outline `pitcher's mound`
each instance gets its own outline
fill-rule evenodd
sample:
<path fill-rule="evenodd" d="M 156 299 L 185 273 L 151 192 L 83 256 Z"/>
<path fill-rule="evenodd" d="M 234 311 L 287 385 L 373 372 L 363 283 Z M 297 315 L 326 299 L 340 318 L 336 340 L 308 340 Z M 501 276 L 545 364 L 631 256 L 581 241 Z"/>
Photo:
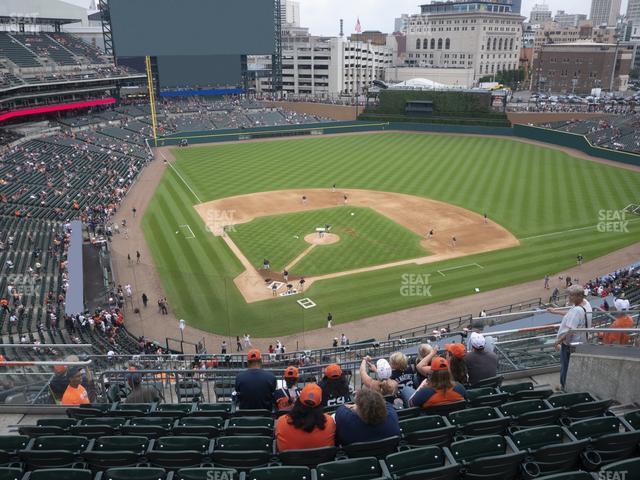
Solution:
<path fill-rule="evenodd" d="M 326 233 L 321 237 L 316 233 L 312 233 L 305 236 L 304 239 L 307 243 L 314 245 L 325 245 L 337 243 L 341 239 L 338 235 L 330 233 Z"/>

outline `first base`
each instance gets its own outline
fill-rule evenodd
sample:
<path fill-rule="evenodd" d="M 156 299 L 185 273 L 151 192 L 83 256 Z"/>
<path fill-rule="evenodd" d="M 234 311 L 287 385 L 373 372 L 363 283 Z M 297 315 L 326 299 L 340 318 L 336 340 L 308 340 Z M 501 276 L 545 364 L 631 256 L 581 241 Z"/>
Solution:
<path fill-rule="evenodd" d="M 297 301 L 297 302 L 301 307 L 305 309 L 309 309 L 315 307 L 316 305 L 311 299 L 307 298 L 304 298 Z"/>

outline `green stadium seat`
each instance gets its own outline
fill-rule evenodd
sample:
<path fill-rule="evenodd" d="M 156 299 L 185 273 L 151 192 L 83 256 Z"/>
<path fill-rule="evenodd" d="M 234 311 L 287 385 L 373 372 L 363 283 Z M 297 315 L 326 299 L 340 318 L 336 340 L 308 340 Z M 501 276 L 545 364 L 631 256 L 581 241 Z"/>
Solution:
<path fill-rule="evenodd" d="M 460 465 L 455 462 L 448 452 L 436 446 L 425 447 L 407 450 L 389 455 L 385 459 L 385 463 L 393 479 L 414 480 L 424 479 L 435 480 L 458 480 L 460 471 Z"/>
<path fill-rule="evenodd" d="M 113 405 L 112 411 L 131 411 L 136 410 L 145 413 L 149 413 L 154 409 L 155 405 L 154 403 L 126 403 L 118 402 Z"/>
<path fill-rule="evenodd" d="M 25 435 L 0 435 L 0 465 L 7 465 L 18 460 L 18 452 L 26 448 L 29 442 L 29 437 Z"/>
<path fill-rule="evenodd" d="M 511 437 L 517 448 L 528 453 L 527 462 L 535 463 L 539 472 L 544 475 L 563 472 L 578 468 L 580 461 L 580 456 L 589 443 L 588 439 L 574 441 L 563 427 L 555 426 L 543 426 L 541 427 L 528 428 L 512 432 Z"/>
<path fill-rule="evenodd" d="M 47 436 L 39 437 L 30 441 L 26 448 L 19 452 L 19 456 L 31 469 L 60 467 L 70 467 L 77 461 L 82 452 L 86 449 L 89 444 L 89 440 L 85 437 L 75 436 L 59 436 Z"/>
<path fill-rule="evenodd" d="M 357 442 L 347 445 L 343 445 L 342 448 L 349 458 L 372 457 L 382 458 L 389 454 L 396 452 L 398 446 L 400 442 L 400 436 L 394 436 L 374 441 L 364 442 Z"/>
<path fill-rule="evenodd" d="M 469 389 L 467 391 L 467 401 L 469 405 L 474 408 L 479 407 L 494 407 L 499 406 L 509 400 L 509 394 L 505 392 L 498 392 L 495 388 L 489 387 Z"/>
<path fill-rule="evenodd" d="M 124 417 L 101 417 L 97 418 L 88 418 L 81 420 L 79 424 L 70 427 L 70 434 L 86 436 L 90 438 L 97 438 L 103 436 L 111 436 L 116 434 L 127 421 Z"/>
<path fill-rule="evenodd" d="M 205 436 L 209 438 L 213 438 L 218 437 L 224 428 L 225 422 L 222 417 L 184 417 L 176 420 L 172 430 L 173 435 L 200 436 Z"/>
<path fill-rule="evenodd" d="M 511 417 L 514 422 L 519 426 L 524 427 L 528 427 L 550 425 L 556 424 L 564 411 L 562 407 L 553 408 L 546 402 L 542 400 L 522 400 L 520 401 L 506 403 L 499 407 L 499 409 L 503 415 Z"/>
<path fill-rule="evenodd" d="M 633 429 L 640 430 L 640 410 L 637 410 L 626 413 L 623 417 L 624 419 Z"/>
<path fill-rule="evenodd" d="M 316 468 L 316 475 L 318 480 L 374 480 L 388 478 L 388 472 L 384 466 L 374 457 L 361 458 L 342 460 L 320 464 Z"/>
<path fill-rule="evenodd" d="M 601 472 L 611 472 L 608 477 L 605 474 L 604 478 L 615 478 L 614 472 L 619 473 L 618 478 L 624 478 L 624 480 L 640 480 L 640 458 L 636 457 L 611 463 L 602 467 Z"/>
<path fill-rule="evenodd" d="M 155 438 L 167 435 L 173 427 L 174 420 L 170 418 L 156 417 L 135 417 L 128 420 L 126 424 L 121 427 L 121 432 L 125 435 L 146 436 L 150 438 Z"/>
<path fill-rule="evenodd" d="M 86 450 L 82 455 L 85 462 L 93 469 L 98 470 L 110 468 L 134 466 L 142 461 L 145 454 L 148 448 L 149 442 L 148 438 L 137 436 L 105 436 L 92 440 Z"/>
<path fill-rule="evenodd" d="M 179 415 L 189 415 L 193 410 L 195 406 L 191 403 L 162 403 L 157 405 L 155 410 L 150 414 L 153 415 L 159 412 L 166 413 L 175 413 Z"/>
<path fill-rule="evenodd" d="M 28 425 L 20 426 L 18 429 L 19 434 L 28 436 L 32 438 L 44 436 L 67 435 L 67 430 L 60 427 L 54 426 L 46 426 Z"/>
<path fill-rule="evenodd" d="M 403 442 L 412 446 L 426 446 L 431 445 L 444 446 L 448 446 L 452 441 L 457 428 L 449 423 L 445 416 L 431 415 L 429 416 L 422 416 L 412 419 L 403 420 L 399 422 L 402 435 Z"/>
<path fill-rule="evenodd" d="M 557 394 L 550 396 L 547 400 L 552 407 L 564 409 L 563 415 L 565 424 L 580 419 L 590 418 L 604 415 L 612 402 L 611 400 L 597 400 L 587 392 L 580 392 L 576 393 L 571 393 Z"/>
<path fill-rule="evenodd" d="M 96 408 L 82 407 L 74 407 L 66 409 L 66 415 L 70 418 L 76 419 L 80 420 L 86 418 L 91 418 L 100 417 L 103 413 L 102 411 Z"/>
<path fill-rule="evenodd" d="M 573 471 L 571 472 L 561 473 L 550 475 L 546 475 L 541 477 L 537 477 L 536 480 L 594 480 L 594 477 L 589 473 L 582 471 Z"/>
<path fill-rule="evenodd" d="M 400 409 L 396 410 L 396 413 L 399 419 L 399 420 L 403 420 L 417 417 L 421 415 L 422 411 L 421 412 L 422 409 L 418 407 L 412 407 L 408 408 Z"/>
<path fill-rule="evenodd" d="M 452 412 L 448 417 L 449 422 L 459 428 L 458 433 L 471 436 L 488 435 L 502 435 L 506 433 L 507 426 L 511 423 L 511 419 L 502 415 L 496 408 L 486 407 L 479 407 Z"/>
<path fill-rule="evenodd" d="M 235 480 L 240 478 L 236 469 L 230 469 L 211 467 L 203 467 L 201 468 L 189 468 L 181 469 L 174 473 L 172 480 L 212 480 L 216 479 L 221 480 Z"/>
<path fill-rule="evenodd" d="M 166 480 L 171 477 L 163 468 L 150 468 L 138 467 L 136 468 L 112 468 L 103 473 L 101 480 Z"/>
<path fill-rule="evenodd" d="M 269 463 L 273 455 L 273 440 L 271 437 L 249 436 L 229 436 L 216 438 L 215 447 L 212 456 L 215 467 L 216 466 L 241 469 L 242 470 L 265 466 Z"/>
<path fill-rule="evenodd" d="M 471 389 L 481 388 L 485 388 L 487 387 L 492 388 L 496 388 L 501 386 L 504 377 L 499 375 L 499 376 L 492 377 L 484 379 L 470 386 Z"/>
<path fill-rule="evenodd" d="M 465 400 L 461 400 L 459 401 L 453 402 L 445 404 L 436 405 L 423 409 L 424 415 L 438 415 L 445 416 L 453 412 L 461 410 L 466 408 L 467 404 Z"/>
<path fill-rule="evenodd" d="M 168 436 L 156 439 L 151 441 L 146 457 L 152 465 L 174 470 L 182 468 L 200 466 L 211 453 L 213 449 L 213 441 L 206 437 Z"/>
<path fill-rule="evenodd" d="M 450 450 L 454 459 L 463 465 L 465 472 L 465 479 L 471 480 L 488 479 L 513 479 L 519 471 L 520 465 L 527 452 L 520 452 L 508 437 L 498 436 L 483 436 L 451 443 Z"/>
<path fill-rule="evenodd" d="M 568 428 L 569 432 L 578 439 L 590 439 L 590 447 L 599 454 L 602 464 L 606 464 L 629 458 L 637 451 L 638 444 L 640 441 L 640 431 L 632 430 L 628 430 L 625 425 L 618 417 L 612 416 L 601 417 L 586 419 L 571 423 Z"/>
<path fill-rule="evenodd" d="M 549 389 L 534 389 L 533 382 L 521 382 L 521 383 L 505 385 L 501 385 L 500 391 L 509 394 L 509 400 L 514 401 L 533 399 L 543 399 L 547 398 L 553 394 L 553 390 Z"/>
<path fill-rule="evenodd" d="M 253 469 L 246 475 L 246 480 L 311 480 L 312 477 L 310 468 L 303 466 L 274 466 L 272 467 L 268 467 Z"/>
<path fill-rule="evenodd" d="M 214 417 L 220 417 L 226 420 L 231 415 L 232 405 L 229 403 L 199 403 L 195 404 L 194 408 L 189 415 L 191 417 L 197 416 Z"/>
<path fill-rule="evenodd" d="M 46 418 L 37 420 L 36 425 L 46 427 L 52 426 L 62 428 L 63 430 L 67 430 L 78 422 L 74 419 L 64 418 Z"/>
<path fill-rule="evenodd" d="M 0 480 L 21 480 L 23 476 L 23 473 L 21 468 L 4 467 L 0 467 Z"/>
<path fill-rule="evenodd" d="M 94 475 L 90 470 L 70 468 L 61 469 L 43 469 L 35 470 L 26 474 L 23 480 L 93 480 Z"/>
<path fill-rule="evenodd" d="M 233 417 L 226 421 L 225 434 L 230 436 L 237 435 L 273 436 L 274 422 L 272 418 L 262 417 Z"/>
<path fill-rule="evenodd" d="M 324 447 L 320 448 L 299 450 L 289 450 L 278 453 L 278 458 L 284 465 L 295 466 L 301 466 L 314 467 L 318 464 L 335 460 L 337 449 L 336 447 Z"/>
<path fill-rule="evenodd" d="M 265 417 L 272 418 L 272 412 L 268 410 L 264 409 L 243 409 L 233 411 L 230 416 L 234 418 L 241 417 Z"/>

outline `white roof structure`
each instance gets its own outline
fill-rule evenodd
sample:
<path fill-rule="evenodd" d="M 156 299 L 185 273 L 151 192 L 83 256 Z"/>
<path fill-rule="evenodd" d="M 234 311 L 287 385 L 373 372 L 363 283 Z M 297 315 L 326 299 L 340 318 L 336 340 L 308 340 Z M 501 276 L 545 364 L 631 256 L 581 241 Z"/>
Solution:
<path fill-rule="evenodd" d="M 0 3 L 0 17 L 5 17 L 14 18 L 18 17 L 23 18 L 33 18 L 35 23 L 39 20 L 67 20 L 86 21 L 87 13 L 87 9 L 59 0 L 2 0 Z"/>
<path fill-rule="evenodd" d="M 462 87 L 456 87 L 439 83 L 428 79 L 422 78 L 415 78 L 396 84 L 392 85 L 391 88 L 405 89 L 430 90 L 456 89 Z"/>

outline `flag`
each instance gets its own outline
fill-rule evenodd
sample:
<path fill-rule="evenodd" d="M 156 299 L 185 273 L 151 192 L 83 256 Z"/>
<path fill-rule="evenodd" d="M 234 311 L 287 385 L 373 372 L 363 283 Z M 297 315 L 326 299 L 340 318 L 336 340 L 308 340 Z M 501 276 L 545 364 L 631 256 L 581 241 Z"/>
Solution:
<path fill-rule="evenodd" d="M 357 22 L 355 28 L 355 32 L 357 33 L 361 33 L 362 31 L 362 30 L 359 18 L 358 17 Z"/>

